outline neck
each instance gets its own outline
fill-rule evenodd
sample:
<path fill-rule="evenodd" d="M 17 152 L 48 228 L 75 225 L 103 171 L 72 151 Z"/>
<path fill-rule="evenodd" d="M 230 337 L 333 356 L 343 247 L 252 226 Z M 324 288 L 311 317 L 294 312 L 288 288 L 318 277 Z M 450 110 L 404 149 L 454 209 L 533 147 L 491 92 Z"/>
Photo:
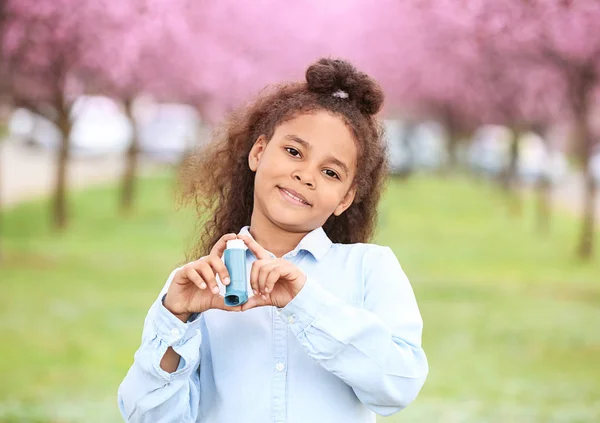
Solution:
<path fill-rule="evenodd" d="M 272 253 L 278 258 L 293 250 L 307 234 L 307 232 L 291 232 L 283 229 L 275 225 L 263 216 L 259 217 L 256 213 L 252 213 L 249 231 L 252 236 L 263 248 Z"/>

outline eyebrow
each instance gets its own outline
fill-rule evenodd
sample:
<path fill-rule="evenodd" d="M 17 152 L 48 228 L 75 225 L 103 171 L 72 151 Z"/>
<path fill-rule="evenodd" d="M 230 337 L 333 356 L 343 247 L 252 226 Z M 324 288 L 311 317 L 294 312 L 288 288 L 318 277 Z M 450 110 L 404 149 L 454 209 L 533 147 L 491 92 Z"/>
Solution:
<path fill-rule="evenodd" d="M 311 145 L 308 141 L 304 140 L 296 135 L 291 134 L 286 136 L 286 139 L 293 141 L 301 145 L 307 149 L 311 149 Z M 342 168 L 343 171 L 347 174 L 349 174 L 349 170 L 346 164 L 340 160 L 332 156 L 330 156 L 326 159 Z"/>

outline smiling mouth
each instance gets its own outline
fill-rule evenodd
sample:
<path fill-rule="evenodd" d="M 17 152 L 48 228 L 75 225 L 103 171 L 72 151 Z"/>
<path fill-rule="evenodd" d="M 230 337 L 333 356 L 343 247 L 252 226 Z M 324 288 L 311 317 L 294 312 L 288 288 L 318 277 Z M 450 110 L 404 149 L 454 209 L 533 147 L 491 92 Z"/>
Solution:
<path fill-rule="evenodd" d="M 296 196 L 290 192 L 283 188 L 279 187 L 278 188 L 279 190 L 283 197 L 284 197 L 291 202 L 298 205 L 307 206 L 311 206 L 311 204 Z"/>

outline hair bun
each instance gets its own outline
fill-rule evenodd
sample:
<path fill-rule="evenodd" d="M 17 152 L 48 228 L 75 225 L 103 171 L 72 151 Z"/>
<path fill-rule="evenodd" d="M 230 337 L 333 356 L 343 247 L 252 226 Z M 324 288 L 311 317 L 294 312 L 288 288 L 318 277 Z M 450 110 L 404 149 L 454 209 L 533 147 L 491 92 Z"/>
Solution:
<path fill-rule="evenodd" d="M 383 91 L 377 82 L 365 73 L 359 71 L 350 63 L 344 60 L 322 58 L 307 69 L 306 74 L 306 80 L 310 91 L 323 94 L 331 95 L 340 89 L 349 95 L 349 100 L 354 102 L 357 107 L 362 113 L 370 115 L 376 114 L 380 110 L 383 103 L 384 97 Z"/>

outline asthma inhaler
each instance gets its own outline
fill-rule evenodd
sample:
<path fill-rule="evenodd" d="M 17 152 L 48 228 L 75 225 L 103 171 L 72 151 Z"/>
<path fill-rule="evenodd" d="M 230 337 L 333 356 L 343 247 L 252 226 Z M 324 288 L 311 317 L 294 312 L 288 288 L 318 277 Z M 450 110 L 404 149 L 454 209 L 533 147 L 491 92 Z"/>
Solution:
<path fill-rule="evenodd" d="M 244 304 L 248 299 L 246 264 L 246 247 L 244 241 L 240 239 L 227 240 L 227 247 L 224 253 L 224 259 L 225 265 L 229 273 L 230 283 L 226 287 L 226 292 L 224 298 L 225 305 L 230 306 L 235 306 Z"/>

